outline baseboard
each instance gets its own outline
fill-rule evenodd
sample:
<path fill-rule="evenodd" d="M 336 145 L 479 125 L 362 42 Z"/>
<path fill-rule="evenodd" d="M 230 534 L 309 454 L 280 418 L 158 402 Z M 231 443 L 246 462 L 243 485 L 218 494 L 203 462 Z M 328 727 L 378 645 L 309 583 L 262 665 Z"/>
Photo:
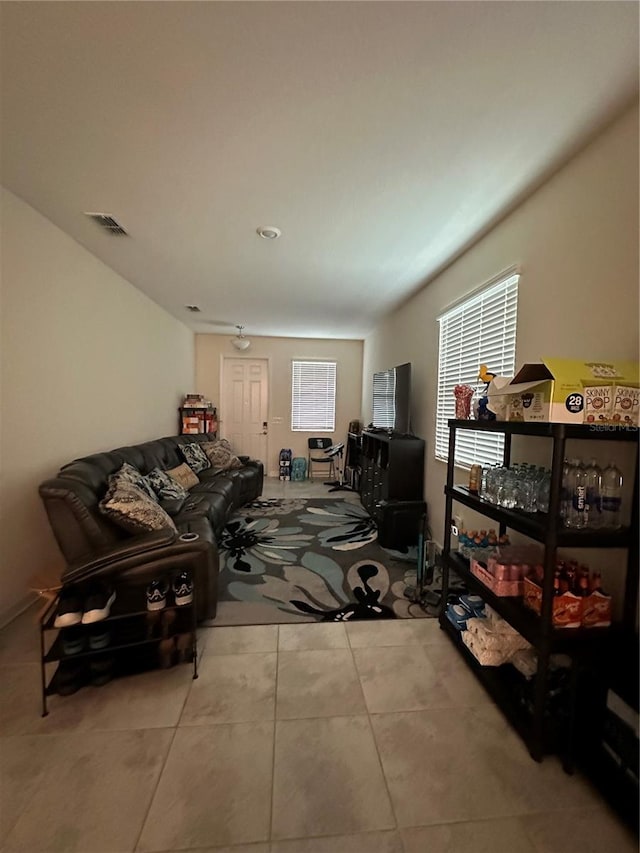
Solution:
<path fill-rule="evenodd" d="M 7 609 L 0 611 L 0 631 L 20 615 L 37 601 L 39 597 L 37 593 L 31 592 L 15 604 Z"/>

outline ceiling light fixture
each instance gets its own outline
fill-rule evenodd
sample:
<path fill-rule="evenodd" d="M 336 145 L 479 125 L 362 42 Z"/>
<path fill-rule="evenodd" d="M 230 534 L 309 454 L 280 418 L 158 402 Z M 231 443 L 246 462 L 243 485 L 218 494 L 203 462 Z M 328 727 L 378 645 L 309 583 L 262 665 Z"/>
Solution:
<path fill-rule="evenodd" d="M 274 240 L 279 238 L 282 233 L 280 229 L 274 226 L 262 226 L 257 229 L 257 233 L 262 239 L 269 240 Z"/>
<path fill-rule="evenodd" d="M 241 351 L 245 351 L 250 347 L 251 343 L 250 339 L 246 338 L 243 333 L 244 326 L 240 325 L 236 325 L 238 332 L 237 336 L 231 339 L 232 345 L 237 349 Z"/>

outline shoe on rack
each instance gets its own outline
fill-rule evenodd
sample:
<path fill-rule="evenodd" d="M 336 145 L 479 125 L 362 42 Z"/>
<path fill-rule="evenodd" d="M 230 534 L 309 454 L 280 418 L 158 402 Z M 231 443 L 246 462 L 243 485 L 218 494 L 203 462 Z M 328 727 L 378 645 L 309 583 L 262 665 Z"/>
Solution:
<path fill-rule="evenodd" d="M 193 583 L 189 571 L 183 571 L 173 579 L 173 590 L 176 606 L 184 606 L 193 602 Z"/>
<path fill-rule="evenodd" d="M 111 638 L 110 631 L 106 628 L 102 626 L 90 629 L 89 636 L 89 647 L 93 650 L 98 650 L 106 648 L 110 643 Z"/>
<path fill-rule="evenodd" d="M 91 624 L 102 620 L 108 617 L 112 605 L 116 597 L 115 589 L 109 584 L 102 582 L 95 582 L 90 587 L 84 602 L 84 611 L 82 617 L 82 624 Z"/>
<path fill-rule="evenodd" d="M 87 683 L 88 673 L 86 662 L 70 661 L 62 661 L 59 666 L 55 676 L 55 688 L 57 693 L 62 696 L 71 695 Z"/>
<path fill-rule="evenodd" d="M 194 650 L 194 637 L 192 633 L 181 633 L 176 636 L 175 640 L 177 652 L 177 658 L 179 663 L 184 663 L 192 661 Z"/>
<path fill-rule="evenodd" d="M 72 626 L 81 623 L 83 610 L 82 602 L 82 598 L 77 587 L 72 586 L 63 586 L 60 592 L 54 624 L 54 628 L 62 628 Z"/>
<path fill-rule="evenodd" d="M 464 594 L 460 596 L 459 601 L 460 605 L 466 609 L 473 616 L 481 617 L 485 615 L 485 602 L 479 595 L 469 594 Z"/>
<path fill-rule="evenodd" d="M 85 647 L 86 636 L 81 626 L 76 625 L 63 629 L 61 632 L 62 648 L 65 655 L 75 655 L 83 651 Z"/>
<path fill-rule="evenodd" d="M 167 599 L 168 585 L 164 579 L 155 579 L 147 587 L 146 591 L 147 611 L 157 611 L 165 608 Z"/>
<path fill-rule="evenodd" d="M 89 670 L 90 683 L 95 686 L 102 686 L 110 681 L 113 677 L 114 661 L 113 655 L 105 657 L 100 657 L 90 661 Z"/>
<path fill-rule="evenodd" d="M 169 668 L 173 666 L 176 661 L 176 651 L 175 638 L 171 637 L 160 641 L 158 649 L 159 663 L 162 668 Z"/>

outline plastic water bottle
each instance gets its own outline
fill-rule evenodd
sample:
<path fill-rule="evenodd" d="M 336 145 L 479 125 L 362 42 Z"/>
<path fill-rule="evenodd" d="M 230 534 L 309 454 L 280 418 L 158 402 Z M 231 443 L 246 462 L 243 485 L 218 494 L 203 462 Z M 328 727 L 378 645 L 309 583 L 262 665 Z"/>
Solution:
<path fill-rule="evenodd" d="M 601 471 L 597 464 L 595 459 L 592 458 L 585 470 L 586 476 L 586 495 L 588 518 L 588 526 L 592 528 L 597 528 L 602 526 L 601 500 L 600 492 L 601 486 Z"/>
<path fill-rule="evenodd" d="M 586 527 L 588 523 L 587 482 L 586 470 L 583 466 L 581 460 L 575 460 L 572 500 L 573 507 L 572 520 L 571 526 L 581 530 Z"/>
<path fill-rule="evenodd" d="M 568 521 L 570 515 L 571 505 L 570 494 L 571 496 L 571 486 L 570 481 L 572 478 L 572 463 L 570 459 L 565 459 L 563 464 L 562 479 L 560 506 L 560 511 L 564 526 L 571 526 Z"/>
<path fill-rule="evenodd" d="M 621 473 L 612 461 L 603 471 L 601 477 L 601 495 L 602 525 L 608 528 L 617 528 L 621 526 L 621 499 L 623 478 Z"/>

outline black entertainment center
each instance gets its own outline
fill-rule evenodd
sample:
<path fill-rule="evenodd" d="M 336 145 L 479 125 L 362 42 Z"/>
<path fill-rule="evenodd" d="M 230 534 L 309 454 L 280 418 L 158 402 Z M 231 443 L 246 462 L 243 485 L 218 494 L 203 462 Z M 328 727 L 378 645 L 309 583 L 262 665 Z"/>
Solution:
<path fill-rule="evenodd" d="M 360 493 L 362 504 L 377 522 L 379 543 L 385 547 L 401 549 L 417 543 L 420 530 L 426 515 L 426 506 L 423 499 L 424 457 L 425 442 L 421 439 L 384 430 L 365 430 L 361 435 L 362 442 L 360 450 Z"/>

